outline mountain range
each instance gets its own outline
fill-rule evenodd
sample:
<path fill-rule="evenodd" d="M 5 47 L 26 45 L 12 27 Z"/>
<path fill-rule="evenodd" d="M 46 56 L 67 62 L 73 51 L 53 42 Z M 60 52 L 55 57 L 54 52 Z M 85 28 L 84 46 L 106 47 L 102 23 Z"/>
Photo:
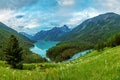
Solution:
<path fill-rule="evenodd" d="M 45 31 L 43 31 L 43 30 L 35 34 L 32 38 L 32 39 L 36 41 L 39 40 L 44 40 L 53 41 L 58 40 L 56 39 L 68 32 L 72 30 L 70 29 L 69 28 L 67 25 L 65 25 L 61 27 L 55 27 L 49 30 Z"/>
<path fill-rule="evenodd" d="M 100 40 L 104 41 L 108 39 L 108 38 L 114 34 L 118 33 L 120 30 L 120 15 L 115 13 L 109 12 L 111 13 L 102 14 L 92 18 L 88 19 L 84 21 L 80 24 L 74 28 L 73 29 L 69 29 L 67 25 L 65 25 L 62 27 L 55 27 L 49 30 L 45 31 L 43 31 L 43 30 L 35 34 L 33 37 L 27 34 L 23 33 L 21 33 L 30 39 L 34 40 L 35 41 L 41 40 L 54 41 L 80 41 L 96 43 Z"/>
<path fill-rule="evenodd" d="M 108 39 L 111 35 L 118 33 L 120 30 L 120 15 L 116 14 L 111 12 L 111 13 L 102 14 L 98 16 L 94 17 L 90 19 L 85 20 L 85 21 L 76 27 L 71 31 L 65 34 L 58 38 L 60 39 L 57 40 L 69 41 L 67 40 L 72 41 L 89 41 L 95 43 L 99 40 L 104 40 Z"/>
<path fill-rule="evenodd" d="M 32 40 L 32 38 L 33 36 L 24 32 L 19 32 L 19 34 L 23 35 L 31 40 Z"/>
<path fill-rule="evenodd" d="M 74 28 L 72 29 L 68 29 L 70 28 L 66 25 L 65 25 L 62 27 L 55 27 L 49 30 L 44 31 L 44 30 L 41 31 L 36 33 L 34 36 L 29 35 L 26 33 L 20 33 L 32 40 L 36 41 L 40 40 L 55 41 L 87 41 L 95 43 L 99 40 L 103 40 L 103 41 L 107 39 L 112 35 L 120 31 L 120 15 L 119 15 L 115 13 L 109 12 L 111 13 L 102 14 L 92 18 L 88 19 L 84 21 L 80 24 Z"/>

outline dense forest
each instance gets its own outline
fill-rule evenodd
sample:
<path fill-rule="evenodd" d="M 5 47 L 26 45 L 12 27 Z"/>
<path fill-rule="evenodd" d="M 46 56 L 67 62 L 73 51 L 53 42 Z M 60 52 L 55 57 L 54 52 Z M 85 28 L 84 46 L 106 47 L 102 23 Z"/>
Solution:
<path fill-rule="evenodd" d="M 120 45 L 120 33 L 118 33 L 114 35 L 109 38 L 106 42 L 100 41 L 94 46 L 94 50 L 95 49 L 99 51 L 101 51 L 106 47 L 115 47 L 119 45 Z"/>
<path fill-rule="evenodd" d="M 58 44 L 54 47 L 50 48 L 47 52 L 47 56 L 53 61 L 58 62 L 64 61 L 71 58 L 73 55 L 83 50 L 87 50 L 93 48 L 93 47 L 92 43 L 86 42 L 73 42 L 75 41 L 71 42 L 72 41 L 68 42 L 70 41 L 66 42 L 63 42 Z"/>

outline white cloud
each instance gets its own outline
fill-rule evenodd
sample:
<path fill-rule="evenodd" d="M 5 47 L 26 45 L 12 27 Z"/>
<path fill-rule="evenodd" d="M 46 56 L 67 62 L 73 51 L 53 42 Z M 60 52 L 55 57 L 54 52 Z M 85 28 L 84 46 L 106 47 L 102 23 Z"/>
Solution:
<path fill-rule="evenodd" d="M 75 4 L 75 0 L 60 0 L 58 1 L 59 5 L 64 6 L 70 6 Z"/>
<path fill-rule="evenodd" d="M 32 28 L 32 29 L 36 27 L 40 26 L 41 22 L 40 24 L 39 21 L 40 19 L 36 18 L 39 16 L 34 16 L 40 14 L 38 12 L 34 12 L 30 13 L 26 12 L 17 11 L 9 9 L 3 9 L 1 10 L 0 11 L 0 21 L 12 28 L 18 31 L 19 32 L 20 31 L 24 31 L 28 28 Z M 23 15 L 23 17 L 21 18 L 17 18 L 15 17 L 19 15 Z M 18 27 L 20 26 L 25 26 L 22 28 Z"/>
<path fill-rule="evenodd" d="M 114 12 L 120 14 L 120 0 L 99 0 L 99 2 L 98 3 L 101 8 L 101 10 L 103 10 L 105 12 Z"/>
<path fill-rule="evenodd" d="M 74 12 L 71 19 L 70 19 L 66 22 L 69 26 L 70 25 L 74 27 L 78 25 L 84 21 L 85 20 L 89 18 L 95 17 L 96 16 L 100 14 L 100 12 L 93 8 L 88 8 L 82 11 Z"/>
<path fill-rule="evenodd" d="M 0 21 L 3 22 L 7 20 L 8 20 L 14 16 L 12 15 L 16 12 L 15 11 L 8 9 L 2 9 L 4 10 L 0 10 Z"/>
<path fill-rule="evenodd" d="M 113 8 L 117 6 L 117 8 L 120 4 L 120 0 L 104 0 L 105 1 L 101 3 L 103 4 L 101 5 L 106 6 L 110 8 Z"/>
<path fill-rule="evenodd" d="M 37 19 L 33 19 L 32 21 L 31 19 L 25 27 L 28 28 L 34 28 L 40 26 L 40 24 Z"/>

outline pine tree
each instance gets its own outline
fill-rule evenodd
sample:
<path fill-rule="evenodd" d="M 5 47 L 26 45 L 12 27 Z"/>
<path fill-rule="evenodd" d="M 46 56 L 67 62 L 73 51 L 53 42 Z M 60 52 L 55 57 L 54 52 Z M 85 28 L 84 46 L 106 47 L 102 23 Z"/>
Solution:
<path fill-rule="evenodd" d="M 23 48 L 19 47 L 19 43 L 15 36 L 13 35 L 11 35 L 8 42 L 7 41 L 6 48 L 4 50 L 6 61 L 12 68 L 21 69 L 22 69 L 22 65 L 23 67 L 22 62 L 22 49 Z"/>
<path fill-rule="evenodd" d="M 108 47 L 114 47 L 120 45 L 120 33 L 118 33 L 113 36 L 109 38 L 111 39 L 108 39 L 107 44 Z"/>
<path fill-rule="evenodd" d="M 99 51 L 103 51 L 103 50 L 106 46 L 104 42 L 100 40 L 99 40 L 97 44 L 95 45 L 95 49 Z"/>

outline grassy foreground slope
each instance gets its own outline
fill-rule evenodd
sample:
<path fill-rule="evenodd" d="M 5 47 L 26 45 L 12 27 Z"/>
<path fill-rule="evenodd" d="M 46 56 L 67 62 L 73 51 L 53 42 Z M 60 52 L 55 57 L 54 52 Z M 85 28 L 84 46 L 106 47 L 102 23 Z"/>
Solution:
<path fill-rule="evenodd" d="M 5 62 L 0 62 L 0 79 L 3 80 L 120 80 L 120 46 L 112 48 L 107 48 L 103 51 L 100 52 L 94 51 L 80 58 L 70 62 L 58 63 L 51 63 L 33 64 L 27 64 L 23 66 L 31 67 L 34 69 L 32 70 L 22 70 L 22 71 L 10 69 L 10 68 L 5 66 L 8 66 L 3 63 Z"/>

